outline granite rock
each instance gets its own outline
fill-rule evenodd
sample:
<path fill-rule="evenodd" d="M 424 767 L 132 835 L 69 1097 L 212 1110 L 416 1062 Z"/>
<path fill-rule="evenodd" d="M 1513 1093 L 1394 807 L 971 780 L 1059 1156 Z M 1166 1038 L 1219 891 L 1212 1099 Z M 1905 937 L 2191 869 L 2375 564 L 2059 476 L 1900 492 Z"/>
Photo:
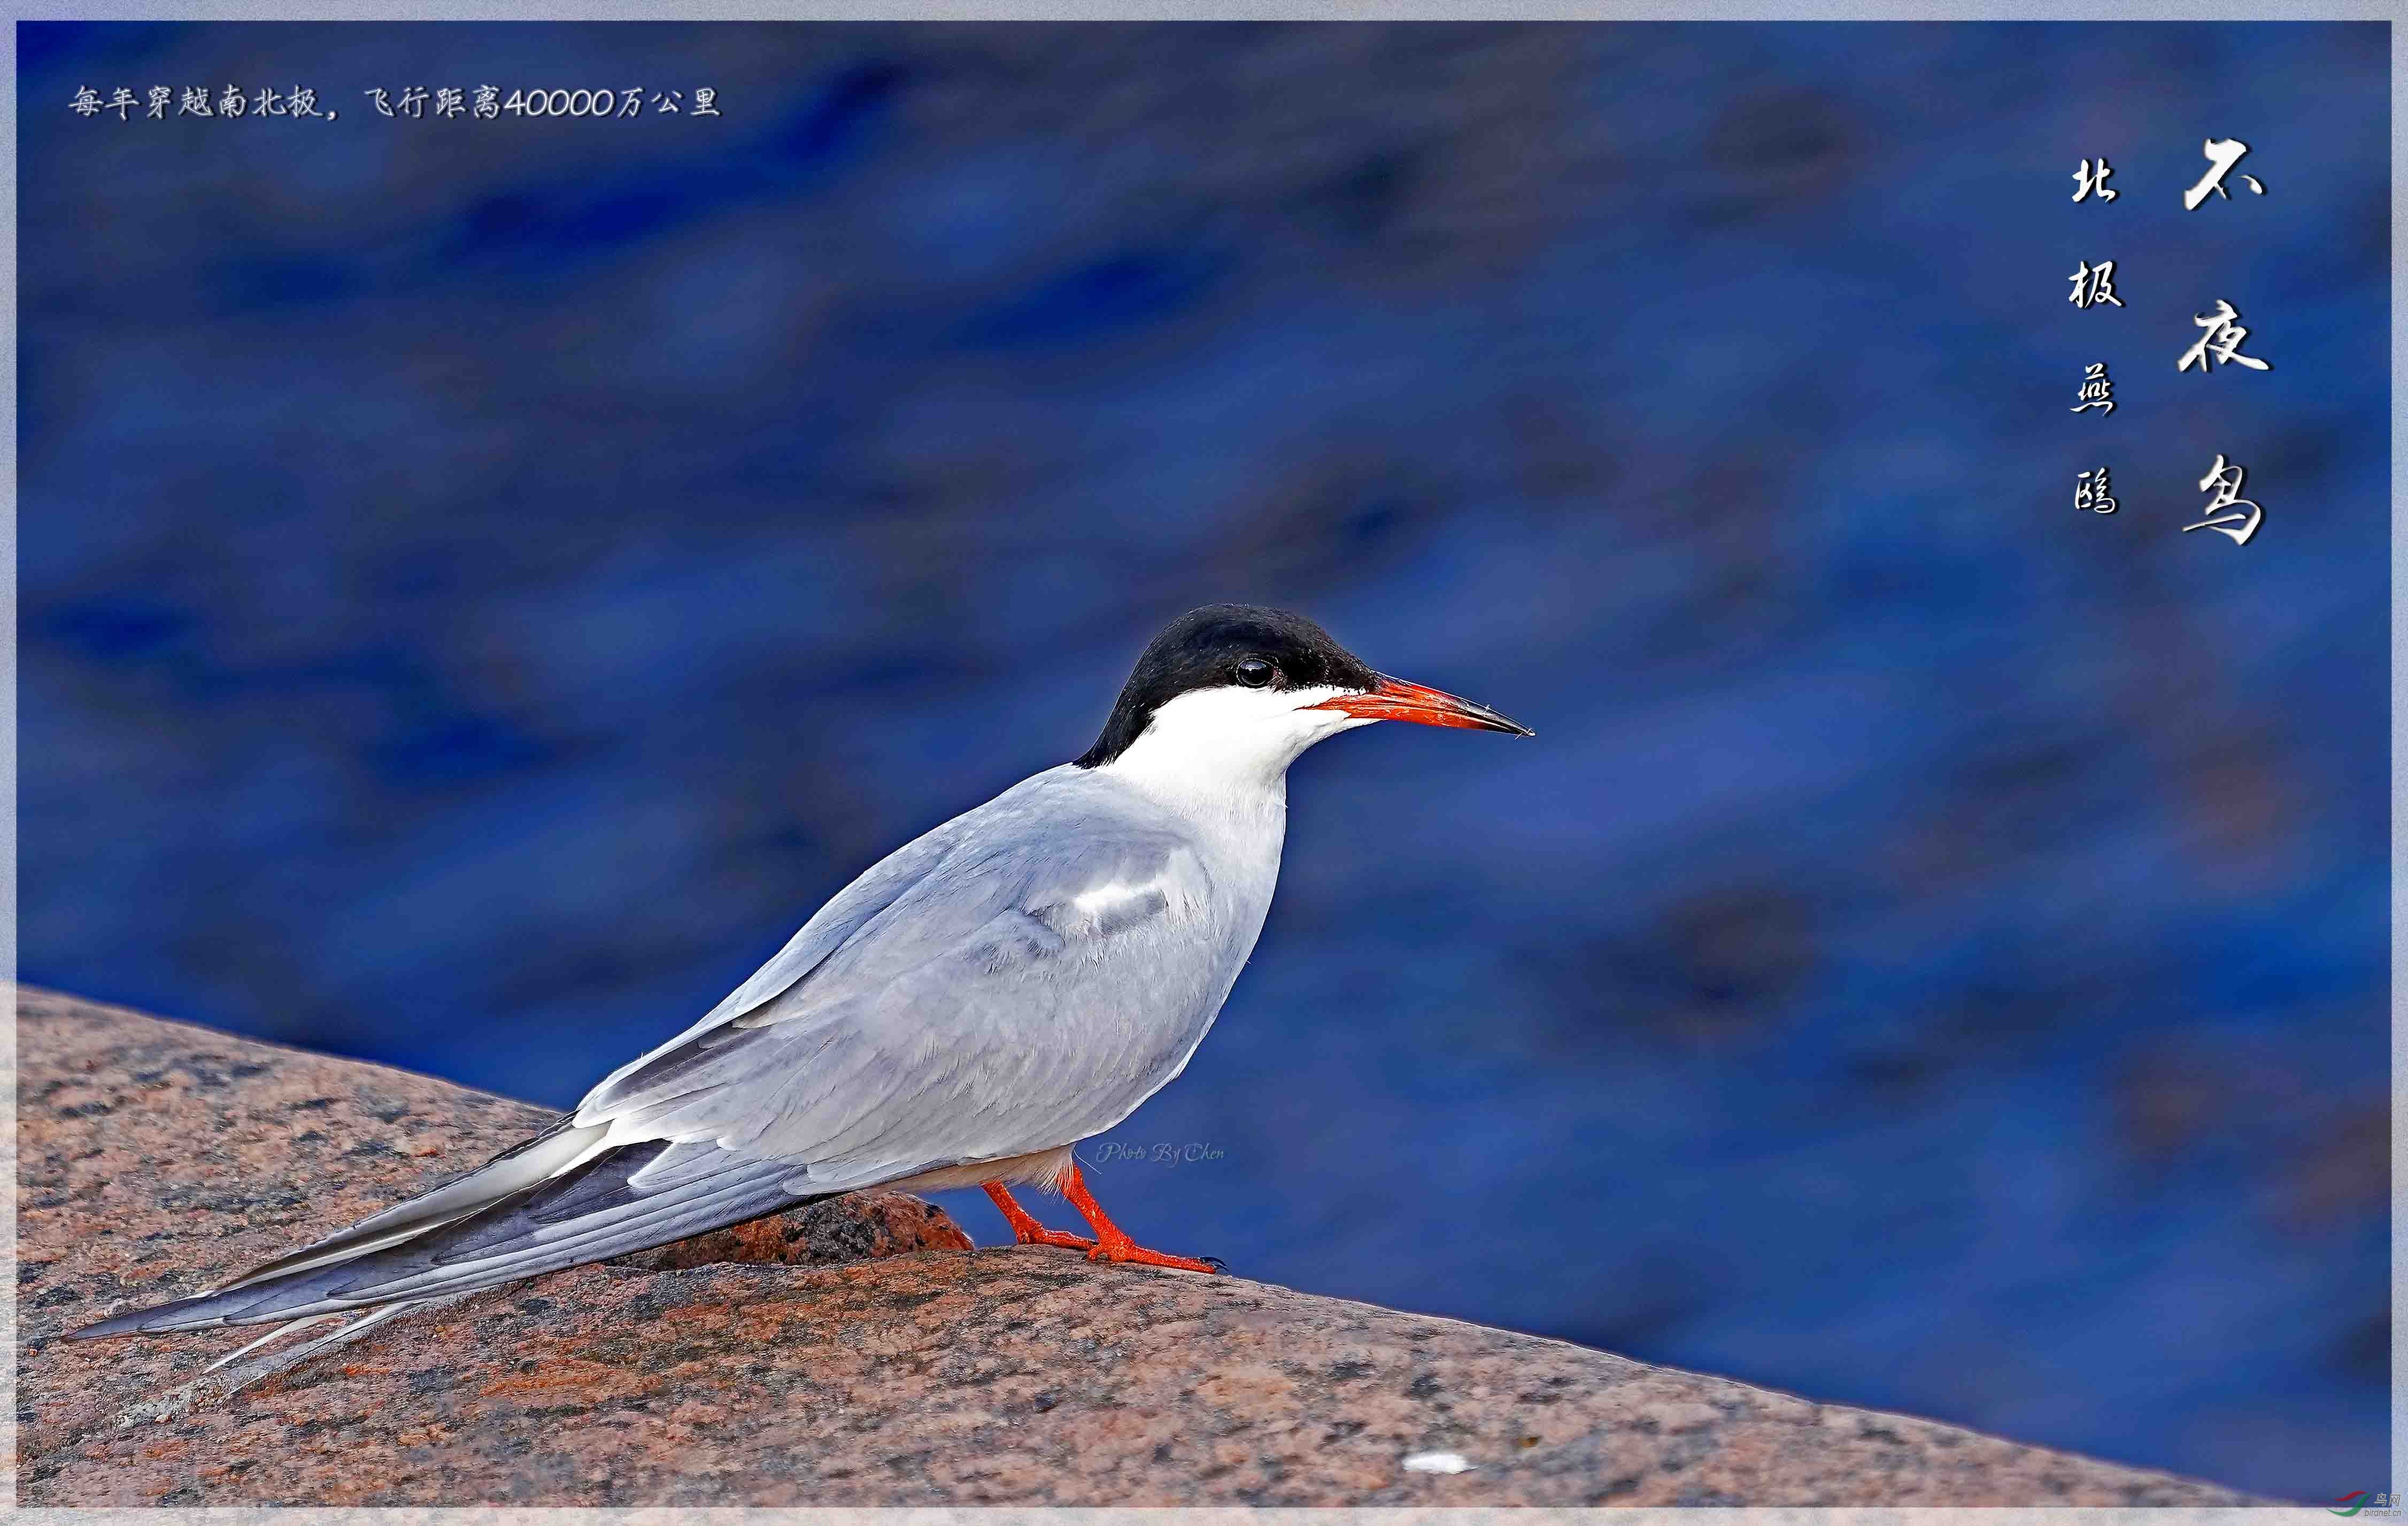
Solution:
<path fill-rule="evenodd" d="M 549 1116 L 538 1108 L 373 1065 L 294 1052 L 38 991 L 19 990 L 19 1500 L 28 1505 L 305 1504 L 726 1505 L 2235 1505 L 2254 1502 L 2220 1488 L 2014 1444 L 1923 1420 L 1836 1407 L 1557 1342 L 1218 1276 L 1089 1263 L 1068 1250 L 978 1248 L 940 1210 L 898 1193 L 875 1193 L 420 1309 L 228 1393 L 208 1389 L 202 1368 L 255 1330 L 89 1343 L 62 1335 L 119 1308 L 183 1293 L 498 1152 Z"/>

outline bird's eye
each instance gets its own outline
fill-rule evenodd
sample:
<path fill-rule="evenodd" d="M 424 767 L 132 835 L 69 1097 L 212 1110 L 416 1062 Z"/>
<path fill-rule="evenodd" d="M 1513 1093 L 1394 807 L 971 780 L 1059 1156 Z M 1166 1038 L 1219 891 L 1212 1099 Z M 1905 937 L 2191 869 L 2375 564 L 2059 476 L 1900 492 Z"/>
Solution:
<path fill-rule="evenodd" d="M 1260 658 L 1248 658 L 1238 663 L 1235 672 L 1236 679 L 1241 686 L 1259 689 L 1271 683 L 1278 672 L 1272 663 Z"/>

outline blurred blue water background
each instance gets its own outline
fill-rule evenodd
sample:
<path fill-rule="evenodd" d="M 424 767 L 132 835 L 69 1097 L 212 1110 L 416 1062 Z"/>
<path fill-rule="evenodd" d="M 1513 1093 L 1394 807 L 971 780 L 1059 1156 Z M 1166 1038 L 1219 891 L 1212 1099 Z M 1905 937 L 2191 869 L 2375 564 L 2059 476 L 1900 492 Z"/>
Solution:
<path fill-rule="evenodd" d="M 1096 1190 L 1140 1239 L 1301 1288 L 1537 1331 L 1835 1401 L 1904 1410 L 2304 1499 L 2387 1488 L 2386 781 L 2388 107 L 2381 25 L 863 26 L 27 25 L 21 30 L 22 974 L 32 981 L 558 1105 L 715 1002 L 851 876 L 917 832 L 1086 747 L 1144 637 L 1182 607 L 1230 597 L 1305 609 L 1380 667 L 1484 699 L 1539 728 L 1535 743 L 1383 727 L 1317 750 L 1296 769 L 1286 877 L 1258 955 L 1188 1073 L 1103 1145 L 1217 1150 L 1185 1165 L 1105 1159 Z M 717 91 L 717 117 L 384 119 L 363 92 L 479 86 Z M 77 88 L 311 88 L 336 119 L 77 116 Z M 2189 534 L 2215 453 L 2243 464 L 2267 522 L 2249 547 Z M 2273 370 L 2174 370 L 2220 297 Z M 2206 138 L 2230 135 L 2267 191 L 2181 209 Z M 2125 306 L 2074 308 L 2068 278 L 2106 258 Z M 2121 511 L 2076 513 L 2075 473 L 2105 464 Z M 2105 155 L 2118 200 L 2071 202 L 2075 162 Z M 2091 361 L 2115 382 L 2113 417 L 2071 411 Z M 983 1241 L 1003 1231 L 976 1195 L 950 1204 Z"/>

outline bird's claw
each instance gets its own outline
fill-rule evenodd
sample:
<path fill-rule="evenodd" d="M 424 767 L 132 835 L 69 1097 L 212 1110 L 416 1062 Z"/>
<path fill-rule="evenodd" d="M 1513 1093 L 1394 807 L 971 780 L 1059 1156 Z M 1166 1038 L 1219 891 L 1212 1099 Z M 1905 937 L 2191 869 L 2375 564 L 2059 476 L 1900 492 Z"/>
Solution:
<path fill-rule="evenodd" d="M 1127 1243 L 1116 1244 L 1106 1241 L 1089 1252 L 1089 1261 L 1161 1266 L 1191 1272 L 1216 1273 L 1226 1270 L 1226 1264 L 1217 1258 L 1193 1258 L 1175 1256 L 1151 1250 Z"/>
<path fill-rule="evenodd" d="M 1017 1243 L 1093 1251 L 1096 1242 L 1085 1237 L 1040 1227 L 1031 1232 L 1024 1232 L 1016 1234 Z"/>

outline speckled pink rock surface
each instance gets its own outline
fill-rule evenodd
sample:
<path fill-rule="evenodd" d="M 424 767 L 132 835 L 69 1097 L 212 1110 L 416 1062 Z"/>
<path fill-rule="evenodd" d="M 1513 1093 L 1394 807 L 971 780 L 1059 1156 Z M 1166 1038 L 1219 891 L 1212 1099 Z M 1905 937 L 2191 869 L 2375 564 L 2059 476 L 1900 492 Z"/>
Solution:
<path fill-rule="evenodd" d="M 1505 1504 L 2224 1505 L 2257 1503 L 2219 1488 L 2013 1444 L 1929 1422 L 1826 1405 L 1539 1338 L 1313 1296 L 1233 1277 L 1088 1264 L 1074 1252 L 1017 1247 L 975 1249 L 939 1209 L 883 1193 L 424 1308 L 225 1397 L 193 1389 L 206 1363 L 259 1331 L 71 1343 L 62 1333 L 123 1306 L 184 1293 L 488 1158 L 549 1116 L 538 1108 L 376 1066 L 294 1052 L 28 989 L 20 992 L 20 1503 L 31 1505 L 301 1504 L 403 1505 L 1501 1505 Z M 1409 1454 L 1459 1453 L 1469 1472 L 1405 1471 Z"/>

